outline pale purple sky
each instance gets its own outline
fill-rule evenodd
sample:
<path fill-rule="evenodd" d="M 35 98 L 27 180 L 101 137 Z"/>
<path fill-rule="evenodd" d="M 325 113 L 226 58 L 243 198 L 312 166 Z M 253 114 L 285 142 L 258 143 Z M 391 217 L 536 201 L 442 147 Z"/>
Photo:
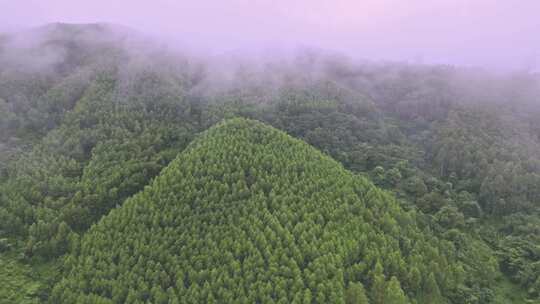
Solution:
<path fill-rule="evenodd" d="M 540 0 L 318 0 L 181 0 L 177 1 L 169 0 L 0 0 L 0 29 L 10 29 L 40 25 L 50 22 L 71 22 L 75 23 L 108 22 L 126 25 L 147 33 L 164 37 L 172 41 L 197 49 L 215 53 L 246 49 L 269 48 L 286 49 L 300 46 L 315 47 L 343 52 L 353 57 L 376 60 L 422 61 L 429 63 L 441 63 L 519 68 L 540 64 Z"/>

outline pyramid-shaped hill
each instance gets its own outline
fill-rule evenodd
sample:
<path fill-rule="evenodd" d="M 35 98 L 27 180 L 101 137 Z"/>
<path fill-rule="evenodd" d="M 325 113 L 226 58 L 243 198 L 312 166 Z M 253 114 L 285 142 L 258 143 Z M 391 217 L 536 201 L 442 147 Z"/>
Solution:
<path fill-rule="evenodd" d="M 420 230 L 416 224 L 415 213 L 405 213 L 391 196 L 378 189 L 365 179 L 348 172 L 338 163 L 307 144 L 271 127 L 251 120 L 233 119 L 219 124 L 205 132 L 171 163 L 145 190 L 131 198 L 92 227 L 65 261 L 65 276 L 52 291 L 52 302 L 58 303 L 360 303 L 365 293 L 372 303 L 408 303 L 421 298 L 420 303 L 444 303 L 444 296 L 460 283 L 459 264 L 451 259 L 447 244 Z"/>

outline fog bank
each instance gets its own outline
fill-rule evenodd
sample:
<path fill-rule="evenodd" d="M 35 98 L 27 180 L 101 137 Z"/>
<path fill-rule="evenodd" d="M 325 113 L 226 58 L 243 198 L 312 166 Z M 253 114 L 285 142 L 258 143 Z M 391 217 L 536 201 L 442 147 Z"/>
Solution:
<path fill-rule="evenodd" d="M 153 1 L 102 0 L 86 1 L 47 0 L 0 0 L 0 30 L 25 28 L 53 22 L 85 23 L 92 22 L 109 22 L 125 25 L 150 34 L 164 38 L 169 44 L 211 54 L 220 54 L 234 51 L 257 52 L 261 50 L 286 51 L 300 47 L 312 47 L 341 52 L 353 57 L 374 60 L 389 60 L 425 63 L 472 65 L 506 69 L 537 69 L 540 53 L 539 17 L 540 2 L 535 0 L 511 1 L 481 0 L 474 1 L 454 0 L 421 1 L 373 0 L 360 1 L 344 0 L 329 1 L 321 0 L 302 1 L 266 0 L 251 1 L 243 0 L 213 1 L 208 0 L 188 1 L 159 0 Z"/>

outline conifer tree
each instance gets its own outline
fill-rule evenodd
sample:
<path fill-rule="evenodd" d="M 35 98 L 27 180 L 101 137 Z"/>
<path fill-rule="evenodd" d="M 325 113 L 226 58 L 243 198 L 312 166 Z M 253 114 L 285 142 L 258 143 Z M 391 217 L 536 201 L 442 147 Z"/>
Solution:
<path fill-rule="evenodd" d="M 385 304 L 408 304 L 409 302 L 406 296 L 401 288 L 401 285 L 398 279 L 394 276 L 393 276 L 387 284 L 385 294 Z"/>
<path fill-rule="evenodd" d="M 363 284 L 359 282 L 352 282 L 354 283 L 350 283 L 346 291 L 345 296 L 345 303 L 348 304 L 369 304 L 369 303 Z"/>

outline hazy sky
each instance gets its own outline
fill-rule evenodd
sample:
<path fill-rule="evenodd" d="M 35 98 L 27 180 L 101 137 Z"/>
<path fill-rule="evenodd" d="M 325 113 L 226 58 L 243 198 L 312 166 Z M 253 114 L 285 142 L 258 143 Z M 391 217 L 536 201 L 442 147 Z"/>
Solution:
<path fill-rule="evenodd" d="M 401 60 L 517 68 L 540 65 L 540 0 L 309 0 L 192 0 L 148 0 L 0 0 L 0 30 L 40 25 L 50 22 L 111 22 L 133 27 L 147 33 L 160 35 L 175 42 L 214 53 L 226 52 L 232 50 L 271 48 L 286 49 L 301 46 L 315 47 L 343 52 L 354 57 L 369 59 Z"/>

